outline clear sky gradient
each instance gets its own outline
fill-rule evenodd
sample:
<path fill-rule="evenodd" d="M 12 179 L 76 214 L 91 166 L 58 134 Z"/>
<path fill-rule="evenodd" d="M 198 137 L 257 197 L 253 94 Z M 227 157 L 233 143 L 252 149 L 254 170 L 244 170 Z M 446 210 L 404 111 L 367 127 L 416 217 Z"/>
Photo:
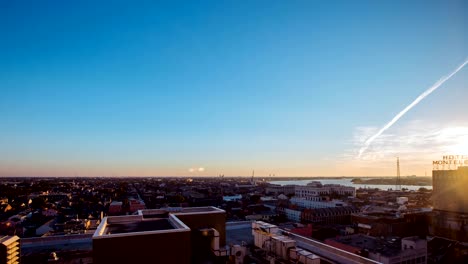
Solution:
<path fill-rule="evenodd" d="M 0 1 L 0 176 L 116 176 L 205 175 L 248 176 L 254 168 L 257 175 L 306 176 L 395 175 L 395 156 L 400 156 L 403 175 L 430 173 L 432 161 L 450 152 L 468 150 L 468 68 L 463 69 L 401 119 L 370 148 L 367 155 L 359 159 L 354 158 L 365 140 L 425 90 L 468 58 L 468 1 L 446 1 L 131 1 Z"/>

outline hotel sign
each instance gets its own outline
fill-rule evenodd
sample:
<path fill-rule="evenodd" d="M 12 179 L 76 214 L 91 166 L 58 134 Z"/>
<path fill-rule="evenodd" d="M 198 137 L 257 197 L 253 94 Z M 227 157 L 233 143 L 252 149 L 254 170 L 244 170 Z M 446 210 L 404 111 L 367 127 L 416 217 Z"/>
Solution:
<path fill-rule="evenodd" d="M 433 161 L 433 170 L 440 170 L 451 169 L 455 170 L 456 169 L 460 166 L 468 166 L 468 155 L 446 155 L 445 157 L 444 155 L 442 160 L 439 160 Z"/>

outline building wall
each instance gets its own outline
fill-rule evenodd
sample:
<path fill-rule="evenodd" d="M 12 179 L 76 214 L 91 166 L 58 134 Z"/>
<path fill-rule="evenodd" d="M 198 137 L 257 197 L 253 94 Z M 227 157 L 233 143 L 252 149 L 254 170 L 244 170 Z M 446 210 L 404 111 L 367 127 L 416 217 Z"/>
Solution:
<path fill-rule="evenodd" d="M 397 256 L 386 256 L 379 253 L 371 252 L 369 253 L 368 258 L 373 260 L 378 261 L 384 264 L 400 264 L 405 263 L 426 264 L 427 262 L 427 247 L 425 248 L 411 249 L 401 250 Z"/>
<path fill-rule="evenodd" d="M 309 199 L 293 197 L 290 200 L 291 203 L 303 208 L 313 209 L 314 208 L 328 208 L 340 206 L 344 206 L 348 205 L 345 202 L 341 201 L 325 201 L 309 200 Z"/>
<path fill-rule="evenodd" d="M 382 216 L 382 217 L 373 216 L 362 214 L 352 214 L 351 220 L 354 224 L 358 225 L 360 224 L 366 228 L 359 228 L 359 233 L 363 233 L 367 235 L 380 237 L 381 236 L 403 236 L 405 231 L 406 224 L 403 218 L 398 218 L 389 216 L 387 217 Z"/>
<path fill-rule="evenodd" d="M 429 230 L 431 235 L 438 236 L 450 239 L 459 241 L 468 242 L 468 220 L 465 215 L 459 213 L 435 210 L 432 214 Z"/>
<path fill-rule="evenodd" d="M 295 196 L 298 197 L 305 197 L 314 196 L 327 195 L 329 194 L 329 190 L 328 188 L 312 186 L 296 186 L 295 191 Z"/>
<path fill-rule="evenodd" d="M 130 211 L 131 213 L 136 212 L 136 211 L 145 209 L 146 207 L 145 203 L 143 201 L 134 199 L 130 199 L 129 201 L 130 205 Z"/>
<path fill-rule="evenodd" d="M 332 246 L 352 253 L 366 255 L 367 258 L 386 264 L 416 264 L 427 263 L 427 242 L 425 239 L 421 239 L 417 237 L 411 237 L 403 238 L 401 242 L 401 250 L 391 256 L 390 257 L 383 246 L 381 250 L 377 248 L 368 248 L 366 245 L 365 240 L 377 240 L 377 238 L 365 236 L 352 235 L 348 237 L 358 238 L 365 241 L 359 245 L 344 243 L 333 238 L 325 240 L 325 243 Z"/>
<path fill-rule="evenodd" d="M 178 219 L 179 219 L 192 230 L 190 234 L 192 258 L 195 262 L 203 260 L 207 255 L 211 255 L 211 238 L 202 236 L 200 232 L 198 232 L 199 229 L 208 228 L 212 228 L 216 229 L 219 233 L 219 241 L 220 249 L 226 245 L 226 213 L 210 213 L 205 214 L 175 214 Z"/>
<path fill-rule="evenodd" d="M 110 205 L 109 207 L 108 214 L 111 215 L 119 215 L 121 213 L 122 207 L 122 202 L 113 201 Z"/>
<path fill-rule="evenodd" d="M 468 195 L 466 195 L 466 186 L 468 186 L 468 167 L 460 167 L 456 170 L 433 170 L 433 193 L 432 195 L 434 210 L 439 210 L 463 213 L 468 213 Z"/>
<path fill-rule="evenodd" d="M 226 242 L 226 213 L 213 213 L 211 214 L 175 214 L 177 218 L 181 220 L 185 224 L 193 231 L 203 228 L 215 228 L 219 232 L 220 238 L 220 247 L 225 246 Z"/>
<path fill-rule="evenodd" d="M 311 223 L 338 224 L 345 224 L 350 223 L 351 219 L 351 214 L 355 213 L 359 211 L 359 209 L 352 207 L 338 207 L 323 209 L 306 209 L 302 212 L 301 217 L 301 222 Z"/>
<path fill-rule="evenodd" d="M 296 222 L 300 222 L 301 218 L 301 211 L 296 210 L 287 208 L 284 209 L 284 214 L 285 214 L 288 220 Z"/>
<path fill-rule="evenodd" d="M 311 184 L 313 185 L 301 186 L 296 186 L 295 189 L 295 196 L 298 197 L 304 198 L 314 196 L 318 196 L 335 194 L 342 195 L 353 196 L 354 198 L 356 193 L 354 187 L 338 185 L 334 184 L 320 185 L 322 184 Z"/>
<path fill-rule="evenodd" d="M 293 185 L 288 185 L 284 186 L 270 186 L 266 188 L 266 193 L 273 193 L 276 195 L 281 194 L 281 193 L 286 195 L 293 194 L 294 194 L 295 190 L 295 186 Z"/>
<path fill-rule="evenodd" d="M 132 263 L 137 263 L 141 264 L 150 263 L 176 263 L 187 264 L 191 263 L 190 231 L 178 232 L 139 235 L 105 238 L 93 239 L 93 264 L 115 263 L 117 264 Z"/>
<path fill-rule="evenodd" d="M 456 170 L 433 170 L 433 190 L 432 197 L 434 209 L 430 225 L 430 231 L 431 235 L 439 236 L 464 242 L 468 242 L 468 221 L 465 216 L 468 211 L 468 197 L 466 189 L 468 185 L 468 167 L 460 167 Z"/>

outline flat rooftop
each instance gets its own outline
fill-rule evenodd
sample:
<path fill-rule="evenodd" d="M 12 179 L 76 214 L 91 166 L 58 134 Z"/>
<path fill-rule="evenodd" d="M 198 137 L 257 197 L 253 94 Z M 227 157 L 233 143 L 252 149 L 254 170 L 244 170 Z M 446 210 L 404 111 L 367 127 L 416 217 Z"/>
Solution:
<path fill-rule="evenodd" d="M 164 230 L 177 229 L 171 223 L 168 219 L 151 219 L 153 220 L 139 221 L 128 223 L 129 222 L 123 223 L 118 223 L 108 224 L 104 232 L 106 234 L 118 234 L 125 233 L 140 232 L 160 230 Z"/>
<path fill-rule="evenodd" d="M 138 235 L 171 232 L 185 232 L 190 231 L 190 228 L 181 221 L 176 215 L 189 215 L 225 213 L 225 211 L 215 207 L 197 207 L 181 208 L 175 208 L 151 209 L 138 210 L 138 215 L 117 216 L 105 217 L 94 233 L 93 238 L 102 238 L 118 236 Z"/>
<path fill-rule="evenodd" d="M 243 241 L 249 245 L 253 245 L 254 243 L 254 237 L 252 233 L 252 222 L 250 221 L 239 221 L 237 222 L 226 222 L 226 243 L 229 244 L 236 244 L 240 245 Z"/>
<path fill-rule="evenodd" d="M 373 252 L 377 252 L 385 256 L 396 256 L 401 250 L 401 238 L 395 237 L 391 237 L 384 239 L 373 237 L 361 234 L 357 234 L 353 235 L 345 236 L 337 238 L 330 239 L 344 244 L 363 249 L 366 249 Z"/>
<path fill-rule="evenodd" d="M 114 237 L 118 236 L 139 235 L 172 232 L 183 232 L 191 230 L 174 215 L 170 215 L 166 218 L 145 218 L 141 215 L 130 215 L 128 216 L 121 216 L 105 217 L 94 233 L 93 239 L 98 238 Z"/>
<path fill-rule="evenodd" d="M 9 245 L 17 241 L 18 239 L 19 241 L 19 237 L 15 236 L 0 236 L 0 244 Z"/>

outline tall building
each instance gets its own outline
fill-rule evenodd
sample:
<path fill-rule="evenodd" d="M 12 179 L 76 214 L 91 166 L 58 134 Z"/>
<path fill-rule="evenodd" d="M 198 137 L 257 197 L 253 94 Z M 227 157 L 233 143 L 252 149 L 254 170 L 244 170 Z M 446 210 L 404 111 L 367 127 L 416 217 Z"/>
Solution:
<path fill-rule="evenodd" d="M 4 237 L 0 237 L 0 264 L 19 264 L 20 262 L 20 250 L 19 237 L 15 236 L 2 236 Z"/>
<path fill-rule="evenodd" d="M 191 207 L 193 208 L 150 209 L 138 211 L 138 215 L 118 216 L 105 217 L 93 236 L 93 260 L 95 264 L 106 263 L 175 263 L 188 264 L 193 262 L 200 263 L 208 260 L 219 260 L 228 257 L 229 253 L 225 241 L 225 228 L 226 216 L 225 211 L 214 207 Z"/>
<path fill-rule="evenodd" d="M 464 167 L 459 167 L 455 170 L 433 170 L 433 205 L 435 210 L 451 211 L 452 212 L 468 213 L 468 196 L 466 188 L 468 185 L 468 166 Z"/>
<path fill-rule="evenodd" d="M 440 236 L 461 241 L 468 242 L 468 194 L 466 188 L 468 185 L 468 156 L 444 156 L 442 160 L 433 162 L 434 168 L 432 173 L 433 183 L 433 192 L 432 196 L 433 204 L 433 215 L 430 228 L 433 235 Z"/>

